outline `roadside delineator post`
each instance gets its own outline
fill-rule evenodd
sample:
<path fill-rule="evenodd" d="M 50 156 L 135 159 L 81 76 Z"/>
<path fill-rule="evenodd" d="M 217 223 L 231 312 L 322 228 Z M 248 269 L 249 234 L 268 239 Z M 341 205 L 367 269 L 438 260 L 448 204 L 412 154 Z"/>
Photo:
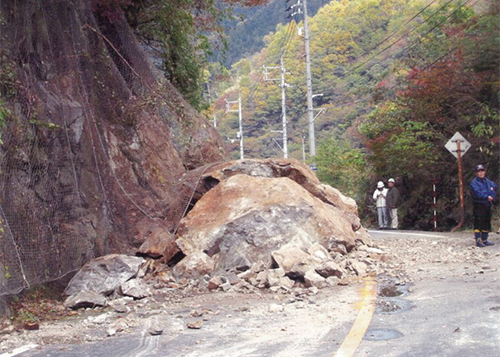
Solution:
<path fill-rule="evenodd" d="M 437 210 L 436 191 L 436 178 L 433 178 L 433 217 L 434 231 L 437 232 Z"/>

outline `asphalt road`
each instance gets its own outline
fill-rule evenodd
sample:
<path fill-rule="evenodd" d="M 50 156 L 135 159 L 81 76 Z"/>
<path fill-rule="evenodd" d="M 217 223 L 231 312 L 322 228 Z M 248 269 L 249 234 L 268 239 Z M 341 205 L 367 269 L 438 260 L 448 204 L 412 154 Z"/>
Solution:
<path fill-rule="evenodd" d="M 146 333 L 148 325 L 128 335 L 108 338 L 99 342 L 76 345 L 40 346 L 36 347 L 25 346 L 26 351 L 0 355 L 0 357 L 14 356 L 33 357 L 52 356 L 56 357 L 111 356 L 225 356 L 334 356 L 352 328 L 360 308 L 362 282 L 346 287 L 337 287 L 332 291 L 320 293 L 316 300 L 286 304 L 284 310 L 276 313 L 253 314 L 237 306 L 247 306 L 264 312 L 273 301 L 262 300 L 256 303 L 263 306 L 246 305 L 244 300 L 235 304 L 210 320 L 199 330 L 184 329 L 178 333 L 165 332 L 161 335 L 151 336 Z M 496 245 L 488 248 L 489 264 L 476 274 L 462 274 L 463 266 L 447 266 L 436 264 L 432 267 L 435 272 L 425 279 L 412 279 L 411 284 L 395 286 L 387 290 L 379 283 L 375 313 L 368 322 L 368 328 L 353 356 L 412 356 L 495 357 L 500 356 L 500 274 L 498 270 L 500 259 L 500 239 L 495 237 Z M 397 239 L 409 235 L 431 240 L 438 238 L 448 239 L 446 235 L 417 232 L 372 231 L 374 242 L 381 236 Z"/>
<path fill-rule="evenodd" d="M 373 318 L 363 341 L 357 349 L 355 356 L 416 357 L 444 356 L 463 357 L 477 356 L 488 357 L 500 357 L 500 284 L 499 261 L 500 243 L 498 238 L 492 238 L 497 244 L 486 251 L 491 258 L 490 264 L 483 267 L 478 274 L 462 274 L 464 268 L 469 262 L 464 262 L 463 266 L 442 267 L 436 266 L 438 272 L 433 279 L 415 281 L 409 288 L 409 292 L 402 289 L 403 294 L 396 297 L 378 296 L 378 309 Z M 383 309 L 391 303 L 402 306 L 401 310 Z M 376 238 L 376 232 L 371 236 Z M 386 300 L 387 304 L 380 303 Z"/>

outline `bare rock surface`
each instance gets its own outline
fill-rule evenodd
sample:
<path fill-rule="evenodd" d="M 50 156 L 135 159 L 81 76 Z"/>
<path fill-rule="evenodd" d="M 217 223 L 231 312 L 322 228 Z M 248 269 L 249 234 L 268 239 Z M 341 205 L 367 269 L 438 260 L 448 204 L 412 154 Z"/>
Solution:
<path fill-rule="evenodd" d="M 71 295 L 80 291 L 85 290 L 92 291 L 104 295 L 108 295 L 120 287 L 120 285 L 137 275 L 140 267 L 144 260 L 143 258 L 130 256 L 119 254 L 113 254 L 97 258 L 87 263 L 70 281 L 64 294 Z"/>
<path fill-rule="evenodd" d="M 202 276 L 212 272 L 214 268 L 215 264 L 214 260 L 210 256 L 206 254 L 202 251 L 194 251 L 178 263 L 175 267 L 173 271 L 174 275 L 179 276 L 186 276 L 198 278 Z"/>
<path fill-rule="evenodd" d="M 132 297 L 136 299 L 142 299 L 152 294 L 147 284 L 143 280 L 139 279 L 131 279 L 121 284 L 120 288 L 123 295 Z"/>
<path fill-rule="evenodd" d="M 302 163 L 294 159 L 284 159 L 275 158 L 271 159 L 250 159 L 225 162 L 217 165 L 211 166 L 210 169 L 203 173 L 203 178 L 198 187 L 198 193 L 202 196 L 204 191 L 213 187 L 214 182 L 221 182 L 235 175 L 242 174 L 250 176 L 272 178 L 285 177 L 292 180 L 300 185 L 314 196 L 326 203 L 340 209 L 351 224 L 355 231 L 361 228 L 361 223 L 358 216 L 357 205 L 353 199 L 343 195 L 339 190 L 330 186 L 322 184 L 311 169 Z M 362 239 L 368 239 L 366 232 L 362 232 Z"/>
<path fill-rule="evenodd" d="M 155 258 L 164 257 L 167 261 L 173 257 L 178 251 L 174 236 L 169 231 L 169 224 L 163 220 L 153 220 L 145 218 L 137 224 L 138 233 L 136 237 L 137 240 L 142 243 L 137 252 L 138 254 Z"/>
<path fill-rule="evenodd" d="M 271 253 L 288 244 L 293 245 L 303 250 L 305 255 L 311 255 L 306 251 L 317 243 L 327 248 L 333 243 L 353 245 L 360 235 L 353 230 L 351 222 L 346 218 L 342 210 L 320 200 L 294 181 L 286 177 L 277 178 L 257 177 L 240 174 L 236 174 L 221 182 L 203 196 L 185 218 L 181 221 L 177 242 L 180 250 L 188 256 L 202 252 L 213 259 L 215 263 L 214 270 L 221 271 L 234 269 L 242 271 L 248 269 L 257 261 L 262 261 L 268 269 L 272 264 Z"/>
<path fill-rule="evenodd" d="M 65 307 L 73 309 L 84 308 L 93 308 L 97 306 L 102 306 L 106 305 L 106 298 L 102 295 L 93 291 L 83 289 L 73 294 L 66 299 L 64 303 Z"/>

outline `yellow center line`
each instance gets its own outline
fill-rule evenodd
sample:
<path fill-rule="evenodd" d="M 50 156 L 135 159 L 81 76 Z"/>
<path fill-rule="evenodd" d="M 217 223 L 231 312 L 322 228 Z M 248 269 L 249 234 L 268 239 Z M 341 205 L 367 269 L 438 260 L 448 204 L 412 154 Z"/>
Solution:
<path fill-rule="evenodd" d="M 365 283 L 361 293 L 361 299 L 359 306 L 359 312 L 354 323 L 339 349 L 334 356 L 337 357 L 351 357 L 354 353 L 362 340 L 370 323 L 376 307 L 377 287 L 377 281 L 372 277 L 364 278 Z"/>

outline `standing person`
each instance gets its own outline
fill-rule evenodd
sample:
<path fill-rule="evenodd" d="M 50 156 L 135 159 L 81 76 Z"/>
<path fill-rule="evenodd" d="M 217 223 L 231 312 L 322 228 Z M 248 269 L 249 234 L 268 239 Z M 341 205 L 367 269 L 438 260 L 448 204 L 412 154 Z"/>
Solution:
<path fill-rule="evenodd" d="M 389 188 L 388 189 L 386 202 L 387 206 L 388 213 L 390 221 L 390 226 L 393 230 L 398 228 L 398 220 L 397 211 L 399 203 L 400 196 L 399 191 L 395 186 L 395 181 L 392 177 L 388 181 Z"/>
<path fill-rule="evenodd" d="M 492 205 L 496 195 L 496 191 L 498 187 L 494 182 L 485 177 L 486 173 L 485 167 L 482 165 L 477 165 L 475 171 L 475 178 L 471 181 L 469 186 L 473 201 L 473 219 L 475 240 L 478 247 L 482 247 L 494 245 L 494 243 L 488 241 L 488 235 L 491 230 Z"/>
<path fill-rule="evenodd" d="M 377 185 L 377 188 L 373 194 L 373 198 L 376 202 L 379 229 L 387 229 L 388 218 L 387 215 L 386 199 L 387 195 L 387 190 L 384 186 L 384 183 L 380 180 Z"/>

